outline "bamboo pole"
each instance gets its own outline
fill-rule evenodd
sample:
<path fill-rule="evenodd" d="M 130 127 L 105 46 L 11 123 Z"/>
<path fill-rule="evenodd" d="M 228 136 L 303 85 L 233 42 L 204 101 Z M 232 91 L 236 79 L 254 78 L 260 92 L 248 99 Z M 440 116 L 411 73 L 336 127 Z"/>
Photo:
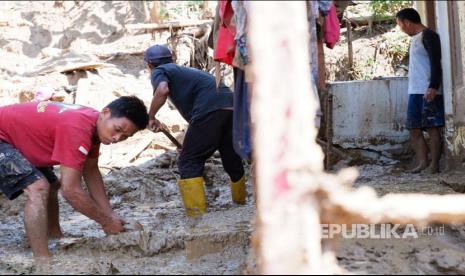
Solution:
<path fill-rule="evenodd" d="M 321 172 L 323 168 L 323 153 L 316 143 L 316 128 L 312 127 L 317 105 L 311 93 L 308 47 L 308 31 L 305 2 L 271 2 L 251 1 L 250 36 L 251 41 L 254 99 L 252 103 L 252 114 L 256 127 L 254 132 L 255 158 L 257 162 L 258 216 L 257 241 L 258 261 L 260 273 L 267 274 L 314 273 L 325 270 L 321 248 L 318 203 L 316 197 L 309 196 L 300 200 L 295 200 L 293 191 L 301 186 L 315 187 L 316 182 L 300 182 L 302 171 Z"/>

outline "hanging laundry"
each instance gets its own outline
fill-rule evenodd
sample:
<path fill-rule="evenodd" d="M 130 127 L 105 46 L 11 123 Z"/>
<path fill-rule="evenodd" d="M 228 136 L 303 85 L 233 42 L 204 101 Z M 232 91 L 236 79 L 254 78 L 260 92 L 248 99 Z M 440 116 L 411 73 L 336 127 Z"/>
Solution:
<path fill-rule="evenodd" d="M 328 15 L 330 11 L 332 4 L 333 6 L 333 1 L 331 0 L 318 0 L 318 7 L 320 12 L 324 17 Z"/>
<path fill-rule="evenodd" d="M 214 60 L 228 64 L 232 66 L 235 53 L 236 44 L 234 38 L 236 32 L 235 27 L 233 23 L 233 18 L 234 12 L 231 5 L 231 1 L 229 0 L 227 1 L 219 1 L 219 9 L 220 21 L 221 23 L 218 32 L 215 50 L 214 51 Z"/>
<path fill-rule="evenodd" d="M 245 77 L 245 71 L 238 68 L 234 68 L 234 77 L 235 81 L 234 92 L 234 101 L 233 124 L 233 145 L 235 152 L 245 160 L 251 160 L 252 151 L 251 134 L 251 127 L 249 87 Z"/>
<path fill-rule="evenodd" d="M 337 14 L 335 5 L 333 4 L 328 14 L 325 18 L 325 28 L 324 32 L 325 36 L 325 42 L 327 47 L 331 49 L 333 49 L 337 42 L 338 42 L 340 35 L 340 23 L 337 17 Z"/>
<path fill-rule="evenodd" d="M 247 47 L 247 43 L 248 43 L 246 34 L 248 1 L 232 0 L 232 6 L 234 13 L 234 20 L 236 28 L 235 40 L 237 48 L 235 58 L 233 62 L 233 65 L 242 69 L 244 69 L 244 65 L 247 65 L 249 62 Z"/>

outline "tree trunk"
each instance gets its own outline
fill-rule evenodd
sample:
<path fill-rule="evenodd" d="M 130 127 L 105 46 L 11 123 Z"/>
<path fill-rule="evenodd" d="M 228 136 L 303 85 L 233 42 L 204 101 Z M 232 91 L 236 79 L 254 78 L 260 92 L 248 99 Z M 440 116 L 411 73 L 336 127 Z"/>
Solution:
<path fill-rule="evenodd" d="M 160 15 L 160 2 L 158 1 L 153 1 L 153 3 L 152 7 L 150 11 L 150 22 L 153 23 L 159 23 L 162 21 Z"/>

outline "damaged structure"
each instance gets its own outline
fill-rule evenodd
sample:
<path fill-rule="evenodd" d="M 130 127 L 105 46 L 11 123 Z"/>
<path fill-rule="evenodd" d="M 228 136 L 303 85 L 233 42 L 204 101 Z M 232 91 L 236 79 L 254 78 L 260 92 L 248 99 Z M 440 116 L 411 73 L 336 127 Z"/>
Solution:
<path fill-rule="evenodd" d="M 341 240 L 322 240 L 321 224 L 345 225 L 356 224 L 408 224 L 423 226 L 431 222 L 456 224 L 465 222 L 464 196 L 459 194 L 438 195 L 408 194 L 391 194 L 379 198 L 370 187 L 351 189 L 358 173 L 353 169 L 345 169 L 334 175 L 323 173 L 321 152 L 312 138 L 316 136 L 316 128 L 304 127 L 302 122 L 308 123 L 315 114 L 317 109 L 310 96 L 316 85 L 307 67 L 310 57 L 302 53 L 311 39 L 307 34 L 303 11 L 303 3 L 295 2 L 264 4 L 253 2 L 251 21 L 251 48 L 254 58 L 254 100 L 252 104 L 252 114 L 256 124 L 254 140 L 256 147 L 257 175 L 257 224 L 255 244 L 260 272 L 266 274 L 339 274 L 344 272 L 339 269 L 334 252 Z M 340 124 L 325 125 L 337 134 L 335 141 L 342 144 L 346 142 L 365 147 L 380 143 L 385 144 L 402 142 L 406 137 L 402 115 L 406 113 L 405 96 L 400 91 L 407 93 L 405 79 L 384 79 L 365 82 L 329 83 L 328 90 L 333 99 L 329 117 Z M 463 149 L 462 121 L 460 93 L 463 89 L 463 76 L 455 78 L 463 64 L 463 55 L 457 58 L 457 51 L 462 50 L 463 44 L 457 37 L 464 28 L 460 7 L 454 2 L 436 1 L 434 6 L 436 17 L 437 30 L 442 40 L 444 75 L 444 90 L 448 120 L 445 134 L 448 154 L 446 160 L 448 169 L 455 167 Z M 452 32 L 452 22 L 460 21 L 458 32 Z M 293 27 L 292 35 L 282 27 L 287 25 Z M 261 14 L 275 19 L 268 23 Z M 344 118 L 337 113 L 348 109 Z M 385 119 L 391 113 L 393 120 Z M 280 67 L 289 68 L 283 72 Z M 274 127 L 268 127 L 271 120 Z M 350 127 L 341 130 L 346 124 Z"/>
<path fill-rule="evenodd" d="M 389 260 L 398 256 L 429 266 L 432 262 L 419 246 L 373 250 L 373 244 L 349 245 L 346 250 L 351 253 L 340 258 L 332 241 L 321 240 L 320 223 L 426 223 L 432 220 L 443 222 L 463 222 L 465 212 L 460 195 L 448 198 L 393 195 L 379 199 L 373 191 L 367 189 L 353 190 L 356 169 L 343 170 L 336 175 L 328 175 L 323 170 L 323 151 L 314 143 L 317 131 L 311 121 L 317 106 L 309 96 L 316 91 L 315 86 L 322 90 L 322 100 L 331 99 L 330 120 L 330 143 L 344 148 L 362 150 L 362 157 L 375 157 L 384 164 L 390 164 L 408 140 L 408 132 L 404 127 L 407 107 L 407 79 L 403 77 L 389 77 L 372 80 L 324 83 L 324 73 L 310 81 L 306 54 L 309 14 L 304 13 L 304 2 L 270 2 L 251 1 L 252 49 L 255 58 L 252 72 L 254 89 L 254 141 L 257 146 L 256 168 L 250 169 L 257 178 L 257 183 L 248 182 L 248 205 L 236 206 L 230 203 L 226 176 L 221 173 L 219 156 L 214 156 L 206 165 L 207 192 L 210 211 L 195 228 L 185 222 L 176 184 L 177 175 L 176 148 L 162 135 L 146 132 L 132 138 L 124 144 L 107 147 L 100 158 L 101 169 L 106 170 L 110 198 L 120 213 L 142 223 L 144 231 L 133 231 L 117 236 L 105 237 L 96 226 L 75 213 L 66 204 L 62 211 L 70 219 L 63 224 L 70 237 L 52 244 L 56 254 L 66 256 L 53 265 L 51 272 L 58 274 L 177 274 L 181 273 L 218 274 L 257 273 L 257 266 L 261 273 L 338 273 L 360 271 L 380 273 L 395 271 Z M 64 73 L 54 72 L 66 86 L 65 93 L 71 102 L 98 107 L 108 100 L 135 91 L 142 97 L 152 96 L 141 54 L 155 36 L 140 33 L 147 28 L 142 20 L 134 20 L 140 29 L 131 29 L 130 19 L 114 16 L 123 21 L 114 25 L 131 33 L 116 45 L 103 44 L 89 48 L 88 44 L 78 44 L 73 47 L 94 51 L 93 67 L 103 63 L 105 67 L 89 70 L 74 66 L 62 67 Z M 417 1 L 416 5 L 427 25 L 437 30 L 442 37 L 447 121 L 446 137 L 447 167 L 461 169 L 465 148 L 464 68 L 465 64 L 465 2 Z M 26 246 L 22 242 L 19 203 L 11 204 L 0 198 L 0 229 L 5 235 L 0 241 L 3 251 L 0 255 L 0 274 L 30 274 L 36 268 L 29 263 Z M 177 56 L 189 66 L 203 65 L 194 54 L 200 36 L 180 33 L 182 39 L 173 39 L 174 47 L 186 54 Z M 82 10 L 92 18 L 109 14 L 109 2 L 81 2 L 82 6 L 72 9 L 77 19 Z M 166 105 L 161 118 L 181 140 L 186 123 Z M 444 258 L 440 268 L 455 273 L 453 262 L 465 264 L 456 251 L 436 250 L 428 244 L 423 249 L 437 255 L 453 256 L 452 262 Z M 58 67 L 62 59 L 72 59 L 71 55 L 64 51 L 57 59 L 45 58 L 36 61 L 42 67 Z M 430 179 L 407 178 L 397 181 L 406 187 L 409 181 L 435 194 L 442 193 L 424 184 Z M 123 14 L 141 2 L 116 2 L 111 10 Z M 403 263 L 398 265 L 415 272 L 429 271 Z M 319 52 L 310 52 L 310 63 L 320 60 Z M 397 193 L 389 184 L 381 183 L 386 193 Z M 155 41 L 165 41 L 171 34 L 165 32 Z M 316 48 L 324 46 L 310 34 Z M 384 178 L 397 179 L 405 175 L 392 174 Z M 41 24 L 39 13 L 30 11 L 35 19 Z M 106 18 L 97 22 L 105 26 L 111 22 Z M 27 76 L 38 80 L 34 72 Z M 54 18 L 44 12 L 43 18 Z M 387 166 L 377 166 L 381 172 Z M 376 266 L 376 262 L 384 262 L 383 266 Z"/>
<path fill-rule="evenodd" d="M 332 105 L 328 111 L 332 113 L 330 125 L 332 136 L 327 138 L 334 144 L 347 149 L 355 148 L 373 150 L 384 156 L 391 157 L 387 151 L 398 151 L 399 144 L 408 141 L 408 132 L 405 128 L 405 123 L 407 107 L 407 77 L 387 78 L 365 81 L 335 82 L 327 84 L 327 90 L 332 99 Z M 420 13 L 425 25 L 437 31 L 441 38 L 443 77 L 443 89 L 445 102 L 446 124 L 444 133 L 445 141 L 446 170 L 461 169 L 465 162 L 465 93 L 465 77 L 463 69 L 465 65 L 465 3 L 460 1 L 415 1 L 415 7 Z"/>
<path fill-rule="evenodd" d="M 444 87 L 446 122 L 446 130 L 445 134 L 446 140 L 447 164 L 450 169 L 464 169 L 465 153 L 465 77 L 463 69 L 465 65 L 465 3 L 460 1 L 436 1 L 436 8 L 438 32 L 442 38 L 442 44 L 443 58 L 442 62 L 444 70 Z"/>

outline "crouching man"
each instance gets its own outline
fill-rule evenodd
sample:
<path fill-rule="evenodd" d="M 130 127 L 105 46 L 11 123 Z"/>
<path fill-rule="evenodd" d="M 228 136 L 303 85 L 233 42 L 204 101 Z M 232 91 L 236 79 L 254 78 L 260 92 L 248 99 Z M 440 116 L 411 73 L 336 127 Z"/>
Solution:
<path fill-rule="evenodd" d="M 48 247 L 48 238 L 59 238 L 63 236 L 59 223 L 59 210 L 57 193 L 60 188 L 63 196 L 74 209 L 99 223 L 107 234 L 114 234 L 124 231 L 124 221 L 112 209 L 105 191 L 102 178 L 98 168 L 99 147 L 101 143 L 106 145 L 123 141 L 138 131 L 146 128 L 148 121 L 147 109 L 142 101 L 135 97 L 122 97 L 112 102 L 100 112 L 88 107 L 54 102 L 25 103 L 0 107 L 0 189 L 11 201 L 24 192 L 27 196 L 24 212 L 25 227 L 27 236 L 35 258 L 46 258 L 51 256 Z M 57 179 L 51 168 L 55 165 L 60 165 L 61 179 Z M 85 192 L 80 185 L 83 177 L 89 192 Z"/>

